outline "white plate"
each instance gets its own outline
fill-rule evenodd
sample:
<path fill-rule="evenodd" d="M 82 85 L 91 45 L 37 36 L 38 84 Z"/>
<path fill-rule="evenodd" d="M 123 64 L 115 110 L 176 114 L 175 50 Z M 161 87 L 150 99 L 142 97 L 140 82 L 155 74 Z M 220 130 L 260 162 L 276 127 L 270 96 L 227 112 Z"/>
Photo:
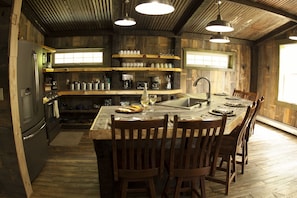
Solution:
<path fill-rule="evenodd" d="M 213 115 L 222 116 L 223 114 L 218 112 L 214 112 L 211 110 L 208 112 Z M 237 115 L 234 113 L 228 113 L 230 114 L 226 114 L 228 118 L 229 117 Z"/>
<path fill-rule="evenodd" d="M 226 97 L 227 100 L 239 100 L 241 98 L 235 97 Z"/>
<path fill-rule="evenodd" d="M 213 95 L 220 96 L 227 96 L 229 94 L 223 93 L 216 93 Z"/>
<path fill-rule="evenodd" d="M 239 103 L 226 103 L 223 105 L 230 107 L 243 107 L 241 108 L 246 107 L 246 105 Z"/>

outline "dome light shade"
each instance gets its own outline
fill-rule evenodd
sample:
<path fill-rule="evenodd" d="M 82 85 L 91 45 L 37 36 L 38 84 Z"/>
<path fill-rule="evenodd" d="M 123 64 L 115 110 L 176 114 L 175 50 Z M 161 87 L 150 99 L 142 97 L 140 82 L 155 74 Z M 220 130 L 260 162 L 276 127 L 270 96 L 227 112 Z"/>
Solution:
<path fill-rule="evenodd" d="M 292 40 L 296 41 L 297 39 L 297 28 L 295 27 L 294 29 L 289 32 L 289 39 Z"/>
<path fill-rule="evenodd" d="M 128 2 L 129 4 L 129 0 L 125 0 L 124 3 L 124 5 L 125 17 L 118 19 L 114 22 L 116 25 L 121 26 L 132 26 L 136 24 L 136 23 L 135 19 L 132 18 L 128 16 L 127 7 L 126 9 Z"/>
<path fill-rule="evenodd" d="M 217 0 L 218 10 L 218 12 L 217 19 L 208 23 L 206 27 L 206 30 L 213 32 L 230 32 L 234 30 L 234 29 L 229 22 L 222 20 L 222 18 L 220 12 L 220 4 L 222 3 L 221 0 Z"/>
<path fill-rule="evenodd" d="M 293 40 L 297 40 L 297 35 L 291 35 L 290 34 L 289 39 Z"/>
<path fill-rule="evenodd" d="M 129 17 L 125 16 L 127 17 L 125 17 L 121 19 L 116 20 L 114 23 L 119 26 L 132 26 L 136 24 L 136 22 L 133 18 Z"/>
<path fill-rule="evenodd" d="M 216 20 L 209 22 L 206 27 L 206 30 L 214 32 L 230 32 L 234 30 L 234 29 L 229 22 L 222 20 L 220 15 L 218 15 Z"/>
<path fill-rule="evenodd" d="M 137 5 L 135 8 L 136 11 L 142 14 L 151 15 L 163 15 L 171 13 L 176 9 L 167 1 L 165 0 L 151 0 L 149 1 L 145 1 Z"/>
<path fill-rule="evenodd" d="M 209 41 L 215 43 L 229 43 L 230 41 L 230 40 L 227 36 L 223 36 L 219 31 L 218 34 L 212 36 Z"/>

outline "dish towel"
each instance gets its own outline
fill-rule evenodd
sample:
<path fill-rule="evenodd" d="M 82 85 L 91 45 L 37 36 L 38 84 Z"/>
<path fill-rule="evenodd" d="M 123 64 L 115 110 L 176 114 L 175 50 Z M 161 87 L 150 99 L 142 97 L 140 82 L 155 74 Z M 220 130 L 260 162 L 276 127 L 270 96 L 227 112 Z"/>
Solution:
<path fill-rule="evenodd" d="M 54 117 L 59 118 L 60 117 L 58 104 L 58 100 L 54 100 L 53 109 L 53 113 Z"/>

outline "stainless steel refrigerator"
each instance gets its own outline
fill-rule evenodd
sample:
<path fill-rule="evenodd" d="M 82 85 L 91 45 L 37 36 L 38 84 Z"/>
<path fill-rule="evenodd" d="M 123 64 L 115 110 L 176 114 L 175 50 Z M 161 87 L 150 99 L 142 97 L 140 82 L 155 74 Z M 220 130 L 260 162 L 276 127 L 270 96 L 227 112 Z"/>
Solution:
<path fill-rule="evenodd" d="M 17 81 L 18 91 L 18 96 L 20 116 L 20 124 L 22 132 L 25 155 L 28 169 L 31 181 L 33 181 L 38 175 L 44 166 L 48 155 L 48 143 L 46 131 L 43 104 L 42 100 L 43 96 L 42 56 L 43 51 L 42 47 L 32 42 L 20 40 L 18 44 Z"/>

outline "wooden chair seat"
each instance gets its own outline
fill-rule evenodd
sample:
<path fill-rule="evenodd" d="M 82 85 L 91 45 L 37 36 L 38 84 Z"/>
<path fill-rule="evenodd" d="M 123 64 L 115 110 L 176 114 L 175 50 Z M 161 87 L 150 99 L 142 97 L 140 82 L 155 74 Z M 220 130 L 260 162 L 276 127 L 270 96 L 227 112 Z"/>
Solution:
<path fill-rule="evenodd" d="M 168 115 L 164 115 L 164 118 L 160 119 L 131 121 L 120 120 L 116 120 L 112 114 L 111 119 L 112 147 L 113 167 L 114 180 L 120 184 L 120 194 L 118 197 L 126 198 L 127 193 L 143 192 L 147 192 L 150 197 L 154 198 L 157 196 L 154 182 L 154 178 L 162 176 L 164 171 L 165 151 L 165 144 L 167 133 Z M 134 184 L 134 186 L 128 186 L 128 184 Z M 144 185 L 139 186 L 140 182 Z"/>
<path fill-rule="evenodd" d="M 176 198 L 180 197 L 180 193 L 187 192 L 202 197 L 206 197 L 205 192 L 205 176 L 214 174 L 216 166 L 213 164 L 216 164 L 219 150 L 226 122 L 226 116 L 224 115 L 221 119 L 209 121 L 195 120 L 178 120 L 178 116 L 174 116 L 173 134 L 172 135 L 168 161 L 166 162 L 167 166 L 168 176 L 162 196 L 167 197 L 171 194 Z"/>

